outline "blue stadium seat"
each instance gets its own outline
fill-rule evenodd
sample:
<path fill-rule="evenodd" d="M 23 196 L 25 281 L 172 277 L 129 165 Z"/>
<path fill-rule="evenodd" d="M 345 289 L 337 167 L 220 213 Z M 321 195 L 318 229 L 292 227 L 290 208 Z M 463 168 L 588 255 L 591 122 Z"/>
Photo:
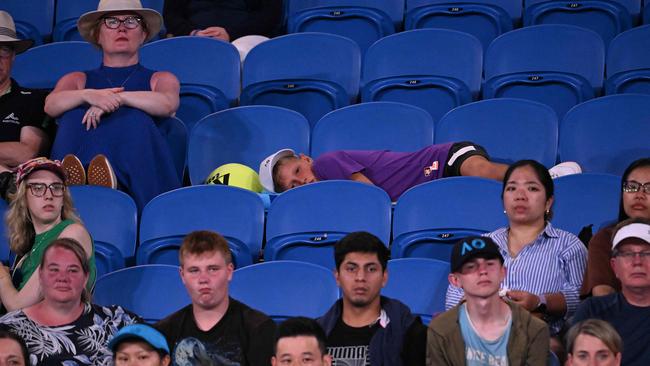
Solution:
<path fill-rule="evenodd" d="M 415 151 L 433 144 L 434 123 L 427 112 L 417 107 L 401 103 L 385 102 L 372 102 L 354 105 L 330 112 L 316 124 L 312 136 L 311 156 L 316 157 L 328 151 L 339 150 L 374 150 Z"/>
<path fill-rule="evenodd" d="M 160 119 L 157 124 L 159 130 L 167 142 L 171 150 L 172 156 L 180 181 L 182 181 L 183 177 L 186 159 L 186 154 L 188 142 L 188 135 L 186 126 L 179 118 L 175 117 Z"/>
<path fill-rule="evenodd" d="M 334 34 L 353 39 L 359 46 L 363 54 L 376 40 L 391 34 L 400 29 L 404 13 L 404 0 L 289 0 L 287 27 L 287 33 L 308 32 L 321 32 Z"/>
<path fill-rule="evenodd" d="M 364 60 L 362 78 L 362 101 L 391 101 L 412 104 L 427 110 L 436 122 L 445 113 L 455 107 L 469 102 L 478 97 L 481 81 L 483 53 L 480 42 L 474 36 L 461 32 L 444 29 L 422 29 L 403 32 L 383 38 L 371 46 Z"/>
<path fill-rule="evenodd" d="M 19 39 L 31 39 L 35 41 L 35 45 L 40 45 L 51 36 L 53 26 L 54 16 L 55 0 L 2 0 L 0 3 L 0 10 L 4 10 L 8 12 L 14 20 L 17 34 Z"/>
<path fill-rule="evenodd" d="M 57 42 L 66 41 L 82 41 L 83 39 L 80 35 L 77 29 L 77 21 L 80 16 L 87 12 L 94 11 L 97 9 L 97 1 L 81 0 L 57 0 L 56 5 L 56 15 L 54 21 L 53 41 Z M 158 11 L 162 15 L 164 0 L 140 0 L 144 8 L 151 8 Z"/>
<path fill-rule="evenodd" d="M 518 0 L 475 0 L 470 2 L 461 0 L 406 0 L 405 29 L 438 28 L 450 29 L 469 33 L 480 40 L 485 51 L 492 40 L 498 36 L 513 29 L 513 24 L 521 23 L 522 9 L 522 2 Z"/>
<path fill-rule="evenodd" d="M 643 24 L 650 24 L 650 6 L 648 2 L 649 1 L 645 1 L 645 5 L 643 7 L 643 12 L 642 16 L 643 20 Z"/>
<path fill-rule="evenodd" d="M 350 232 L 365 231 L 372 233 L 388 245 L 390 237 L 391 202 L 387 193 L 378 187 L 353 181 L 324 181 L 310 184 L 292 189 L 279 195 L 272 203 L 268 212 L 266 234 L 267 241 L 264 252 L 265 261 L 286 259 L 304 261 L 321 265 L 329 269 L 334 269 L 333 246 L 336 241 Z"/>
<path fill-rule="evenodd" d="M 185 306 L 189 305 L 191 301 L 181 280 L 178 267 L 170 265 L 143 265 L 122 269 L 108 274 L 99 278 L 96 283 L 92 302 L 102 305 L 119 305 L 139 315 L 146 321 L 152 323 L 162 319 Z"/>
<path fill-rule="evenodd" d="M 516 97 L 533 100 L 550 105 L 557 112 L 559 119 L 574 105 L 599 95 L 603 84 L 605 49 L 602 39 L 594 32 L 580 27 L 559 24 L 532 26 L 512 31 L 500 36 L 492 42 L 485 55 L 485 82 L 483 90 L 483 98 Z"/>
<path fill-rule="evenodd" d="M 11 266 L 12 262 L 13 255 L 10 250 L 9 245 L 6 226 L 6 223 L 3 222 L 0 226 L 0 262 L 7 266 Z M 4 200 L 0 200 L 0 214 L 4 219 L 8 206 Z"/>
<path fill-rule="evenodd" d="M 190 132 L 195 123 L 206 115 L 234 106 L 239 95 L 240 85 L 240 60 L 238 51 L 230 43 L 205 37 L 195 37 L 186 36 L 165 39 L 149 43 L 143 46 L 140 51 L 140 57 L 142 65 L 151 69 L 172 72 L 179 80 L 181 84 L 180 96 L 181 100 L 177 115 L 182 121 L 186 123 Z"/>
<path fill-rule="evenodd" d="M 444 261 L 422 258 L 403 258 L 390 260 L 388 264 L 388 282 L 382 290 L 382 295 L 399 300 L 409 306 L 413 314 L 420 316 L 424 324 L 428 324 L 434 314 L 445 311 L 445 296 L 448 284 L 449 263 Z"/>
<path fill-rule="evenodd" d="M 637 93 L 650 94 L 650 24 L 634 28 L 620 34 L 611 41 L 607 57 L 606 67 L 607 79 L 605 83 L 606 94 L 631 93 Z"/>
<path fill-rule="evenodd" d="M 650 100 L 650 95 L 636 94 L 619 94 L 599 98 L 583 103 L 570 110 L 560 124 L 559 156 L 561 161 L 577 161 L 582 167 L 583 172 L 621 175 L 626 167 L 637 158 L 650 156 L 650 145 L 647 138 L 650 134 L 649 112 Z"/>
<path fill-rule="evenodd" d="M 304 115 L 312 126 L 329 111 L 340 108 L 356 101 L 359 90 L 360 67 L 361 63 L 359 48 L 354 42 L 344 37 L 321 33 L 298 33 L 275 38 L 258 45 L 250 51 L 243 64 L 242 91 L 240 98 L 240 105 L 266 104 L 283 107 L 297 111 Z"/>
<path fill-rule="evenodd" d="M 638 23 L 641 6 L 641 0 L 583 0 L 571 2 L 540 0 L 524 0 L 524 26 L 544 24 L 566 24 L 578 26 L 591 30 L 599 34 L 606 45 L 619 33 L 631 28 L 634 23 Z"/>
<path fill-rule="evenodd" d="M 339 291 L 331 270 L 314 264 L 295 261 L 272 261 L 245 267 L 235 271 L 229 287 L 230 296 L 268 315 L 277 322 L 296 316 L 304 316 L 313 318 L 321 316 L 328 310 L 339 297 Z"/>
<path fill-rule="evenodd" d="M 261 161 L 270 154 L 283 148 L 290 148 L 299 153 L 309 153 L 309 124 L 301 114 L 284 108 L 269 106 L 245 106 L 230 109 L 212 114 L 204 118 L 196 124 L 190 135 L 188 154 L 188 164 L 190 180 L 193 185 L 202 184 L 211 171 L 224 164 L 231 163 L 238 163 L 246 165 L 257 171 Z"/>
<path fill-rule="evenodd" d="M 445 115 L 438 123 L 436 127 L 435 144 L 456 141 L 472 141 L 486 148 L 491 160 L 509 164 L 522 159 L 534 159 L 549 167 L 554 165 L 557 157 L 558 135 L 558 121 L 556 113 L 548 106 L 537 102 L 522 99 L 508 98 L 498 98 L 485 100 L 458 107 Z"/>
<path fill-rule="evenodd" d="M 95 260 L 97 268 L 97 278 L 104 274 L 126 267 L 127 261 L 131 262 L 135 254 L 137 231 L 137 208 L 132 198 L 123 192 L 99 186 L 82 185 L 84 186 L 69 186 L 75 207 L 84 225 L 93 239 L 95 246 Z"/>
<path fill-rule="evenodd" d="M 602 226 L 616 222 L 618 215 L 621 194 L 620 177 L 607 174 L 593 174 L 587 173 L 560 177 L 554 180 L 555 188 L 555 195 L 552 221 L 554 226 L 578 235 L 583 227 L 592 225 L 592 232 L 596 233 Z"/>
<path fill-rule="evenodd" d="M 451 177 L 430 182 L 411 188 L 400 197 L 394 209 L 393 232 L 393 241 L 391 248 L 392 258 L 421 257 L 449 261 L 452 244 L 461 238 L 471 235 L 479 235 L 507 225 L 501 198 L 501 183 L 483 178 L 469 177 Z"/>
<path fill-rule="evenodd" d="M 178 264 L 178 250 L 185 234 L 198 230 L 209 230 L 218 232 L 227 239 L 233 255 L 233 261 L 237 268 L 249 265 L 258 258 L 261 248 L 264 226 L 264 211 L 263 202 L 256 193 L 236 187 L 217 185 L 201 185 L 178 189 L 159 195 L 146 205 L 142 214 L 140 226 L 140 244 L 136 256 L 138 264 L 160 263 L 165 264 Z"/>
<path fill-rule="evenodd" d="M 19 82 L 21 86 L 34 88 L 53 89 L 59 79 L 66 74 L 75 71 L 83 71 L 96 68 L 102 63 L 102 56 L 100 51 L 89 43 L 83 42 L 58 42 L 35 47 L 17 56 L 12 71 L 13 78 Z M 44 67 L 44 60 L 47 60 L 47 67 Z"/>

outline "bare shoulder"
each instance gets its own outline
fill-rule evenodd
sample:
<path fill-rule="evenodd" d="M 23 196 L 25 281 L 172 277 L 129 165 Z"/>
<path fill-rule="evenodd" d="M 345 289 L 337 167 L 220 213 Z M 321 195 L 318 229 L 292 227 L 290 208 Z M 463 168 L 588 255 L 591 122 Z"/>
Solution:
<path fill-rule="evenodd" d="M 152 90 L 157 91 L 161 91 L 156 89 L 165 88 L 165 89 L 172 88 L 180 88 L 180 84 L 178 79 L 173 73 L 165 71 L 158 71 L 153 74 L 150 81 Z"/>
<path fill-rule="evenodd" d="M 54 90 L 54 91 L 65 90 L 79 90 L 84 88 L 86 80 L 86 73 L 78 71 L 76 72 L 72 72 L 65 75 L 58 81 Z"/>
<path fill-rule="evenodd" d="M 90 235 L 85 227 L 80 223 L 73 223 L 68 226 L 63 230 L 59 236 L 61 238 L 69 238 L 77 240 L 84 248 L 88 253 L 92 253 L 92 248 L 91 239 Z"/>

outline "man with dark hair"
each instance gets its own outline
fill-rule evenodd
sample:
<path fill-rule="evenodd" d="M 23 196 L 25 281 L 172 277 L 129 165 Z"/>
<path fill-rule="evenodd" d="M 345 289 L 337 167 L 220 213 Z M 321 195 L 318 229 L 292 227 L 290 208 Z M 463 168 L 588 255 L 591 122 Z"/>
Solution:
<path fill-rule="evenodd" d="M 586 319 L 594 318 L 604 320 L 610 323 L 620 335 L 623 341 L 622 365 L 631 366 L 648 365 L 650 358 L 650 295 L 650 220 L 642 218 L 632 218 L 620 222 L 614 229 L 612 240 L 611 266 L 614 273 L 621 283 L 621 291 L 604 296 L 592 297 L 583 302 L 576 312 L 572 321 L 576 323 Z"/>
<path fill-rule="evenodd" d="M 331 356 L 327 354 L 325 343 L 325 334 L 323 330 L 315 320 L 304 317 L 290 318 L 280 324 L 277 329 L 274 348 L 274 355 L 271 360 L 273 366 L 280 365 L 301 365 L 324 366 L 330 366 L 332 361 Z"/>
<path fill-rule="evenodd" d="M 333 365 L 357 365 L 361 366 L 376 365 L 402 365 L 407 366 L 424 364 L 426 335 L 426 330 L 419 317 L 413 315 L 408 307 L 400 302 L 380 295 L 381 288 L 387 283 L 388 275 L 386 268 L 389 255 L 389 251 L 379 238 L 367 232 L 354 232 L 346 236 L 336 243 L 334 248 L 336 267 L 334 274 L 342 293 L 342 298 L 335 303 L 326 314 L 317 320 L 326 332 L 328 350 L 333 359 Z"/>
<path fill-rule="evenodd" d="M 185 237 L 179 252 L 181 278 L 191 298 L 192 303 L 157 323 L 156 327 L 164 334 L 172 351 L 171 356 L 174 365 L 185 366 L 200 364 L 231 364 L 256 366 L 268 365 L 272 355 L 275 324 L 268 316 L 228 296 L 228 286 L 234 271 L 231 254 L 226 240 L 219 234 L 208 231 L 195 231 Z"/>

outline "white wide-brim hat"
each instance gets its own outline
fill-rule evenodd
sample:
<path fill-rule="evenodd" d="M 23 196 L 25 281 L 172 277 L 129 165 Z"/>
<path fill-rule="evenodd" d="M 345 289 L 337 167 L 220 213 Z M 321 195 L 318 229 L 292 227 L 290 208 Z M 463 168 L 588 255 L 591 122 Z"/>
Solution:
<path fill-rule="evenodd" d="M 146 26 L 148 34 L 145 42 L 150 40 L 157 35 L 161 28 L 163 19 L 160 13 L 153 9 L 142 7 L 140 0 L 100 0 L 96 11 L 87 12 L 80 17 L 77 23 L 77 27 L 80 34 L 85 40 L 97 46 L 96 40 L 93 34 L 96 28 L 98 22 L 101 18 L 110 13 L 123 12 L 131 12 L 141 16 Z"/>
<path fill-rule="evenodd" d="M 30 39 L 22 40 L 17 38 L 16 30 L 14 21 L 10 14 L 5 11 L 0 11 L 0 46 L 9 46 L 13 48 L 16 54 L 20 54 L 28 49 L 33 45 L 34 41 Z"/>

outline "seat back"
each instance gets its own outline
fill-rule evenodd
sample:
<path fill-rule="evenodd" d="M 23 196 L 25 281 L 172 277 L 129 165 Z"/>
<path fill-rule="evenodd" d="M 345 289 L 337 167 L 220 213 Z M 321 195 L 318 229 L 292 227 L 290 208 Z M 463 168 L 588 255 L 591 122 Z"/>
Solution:
<path fill-rule="evenodd" d="M 282 259 L 300 260 L 322 265 L 329 269 L 334 269 L 333 246 L 336 241 L 348 233 L 356 231 L 366 231 L 372 233 L 385 243 L 389 244 L 390 234 L 391 202 L 386 192 L 377 187 L 353 181 L 323 181 L 294 188 L 278 196 L 272 203 L 268 212 L 266 234 L 267 242 L 264 253 L 266 261 Z"/>
<path fill-rule="evenodd" d="M 153 263 L 178 264 L 178 251 L 184 235 L 197 230 L 209 230 L 217 232 L 224 236 L 228 241 L 236 267 L 242 267 L 251 263 L 259 257 L 263 235 L 264 215 L 263 202 L 256 193 L 236 187 L 217 185 L 202 185 L 177 189 L 157 196 L 145 206 L 142 214 L 140 228 L 140 244 L 137 255 L 137 264 L 148 264 Z"/>
<path fill-rule="evenodd" d="M 446 114 L 436 125 L 435 144 L 457 141 L 471 141 L 486 148 L 490 155 L 491 160 L 504 163 L 512 163 L 518 160 L 527 159 L 537 160 L 548 167 L 553 166 L 557 158 L 558 135 L 558 122 L 556 112 L 547 105 L 527 100 L 510 98 L 501 98 L 480 101 L 458 107 Z"/>
<path fill-rule="evenodd" d="M 388 269 L 389 279 L 386 285 L 382 290 L 383 295 L 399 300 L 404 303 L 411 309 L 412 313 L 421 317 L 424 324 L 428 324 L 434 314 L 445 311 L 445 296 L 448 284 L 449 263 L 438 260 L 422 258 L 401 258 L 388 261 Z"/>
<path fill-rule="evenodd" d="M 650 123 L 648 123 L 648 106 L 650 102 L 650 95 L 634 94 L 619 94 L 599 98 L 583 103 L 570 110 L 560 124 L 559 156 L 561 161 L 576 161 L 581 165 L 583 172 L 621 175 L 625 168 L 633 161 L 641 157 L 650 156 L 650 145 L 646 139 L 650 134 Z"/>
<path fill-rule="evenodd" d="M 301 316 L 315 318 L 324 314 L 338 298 L 339 291 L 331 270 L 314 264 L 295 261 L 273 261 L 256 264 L 236 270 L 229 287 L 229 294 L 234 298 L 268 315 L 277 322 L 284 320 L 290 317 Z"/>
<path fill-rule="evenodd" d="M 56 42 L 32 48 L 17 56 L 12 69 L 12 77 L 25 87 L 49 89 L 53 89 L 59 79 L 66 74 L 71 72 L 88 70 L 96 68 L 101 64 L 102 60 L 101 52 L 97 48 L 86 42 Z M 47 67 L 44 67 L 43 61 L 47 59 Z"/>
<path fill-rule="evenodd" d="M 314 129 L 312 138 L 311 157 L 317 157 L 326 152 L 336 150 L 374 150 L 415 151 L 433 144 L 433 122 L 429 114 L 417 107 L 401 103 L 383 102 L 372 102 L 354 105 L 330 112 L 317 123 Z"/>
<path fill-rule="evenodd" d="M 98 186 L 81 185 L 69 187 L 75 207 L 84 225 L 90 234 L 95 244 L 95 259 L 97 267 L 97 279 L 102 275 L 126 267 L 127 261 L 134 257 L 137 237 L 137 209 L 135 203 L 131 197 L 120 191 Z"/>
<path fill-rule="evenodd" d="M 274 152 L 284 148 L 290 148 L 299 153 L 309 153 L 309 125 L 306 119 L 297 112 L 282 108 L 270 106 L 245 106 L 230 109 L 209 115 L 197 123 L 190 136 L 188 155 L 188 164 L 191 184 L 202 184 L 212 170 L 224 164 L 231 163 L 238 163 L 246 165 L 257 171 L 262 160 Z"/>
<path fill-rule="evenodd" d="M 619 207 L 621 196 L 621 184 L 619 175 L 585 173 L 560 177 L 554 180 L 555 190 L 552 221 L 554 226 L 578 235 L 583 228 L 592 225 L 591 230 L 594 234 L 603 226 L 617 221 Z M 578 207 L 579 214 L 575 213 Z"/>
<path fill-rule="evenodd" d="M 607 67 L 606 94 L 625 93 L 639 93 L 650 94 L 650 24 L 631 29 L 620 34 L 614 38 L 610 44 L 607 56 Z"/>
<path fill-rule="evenodd" d="M 12 17 L 16 26 L 16 31 L 19 39 L 33 39 L 36 45 L 42 44 L 45 39 L 49 38 L 52 32 L 54 15 L 55 0 L 3 0 L 0 4 L 0 9 L 8 12 Z"/>
<path fill-rule="evenodd" d="M 452 246 L 454 242 L 463 237 L 471 235 L 479 235 L 507 225 L 501 198 L 501 184 L 497 181 L 473 177 L 453 177 L 437 180 L 414 187 L 404 193 L 398 201 L 394 209 L 393 238 L 391 249 L 392 258 L 421 257 L 449 261 Z"/>
<path fill-rule="evenodd" d="M 155 322 L 162 319 L 185 306 L 191 302 L 180 276 L 178 267 L 169 265 L 144 265 L 122 269 L 103 276 L 97 280 L 93 297 L 93 302 L 102 305 L 119 305 L 139 315 L 147 322 Z"/>
<path fill-rule="evenodd" d="M 238 50 L 230 43 L 206 37 L 185 37 L 168 38 L 149 43 L 143 46 L 140 51 L 141 62 L 144 66 L 155 70 L 172 72 L 181 82 L 181 104 L 176 115 L 189 126 L 189 131 L 197 121 L 207 115 L 235 105 L 240 92 L 240 60 Z"/>

